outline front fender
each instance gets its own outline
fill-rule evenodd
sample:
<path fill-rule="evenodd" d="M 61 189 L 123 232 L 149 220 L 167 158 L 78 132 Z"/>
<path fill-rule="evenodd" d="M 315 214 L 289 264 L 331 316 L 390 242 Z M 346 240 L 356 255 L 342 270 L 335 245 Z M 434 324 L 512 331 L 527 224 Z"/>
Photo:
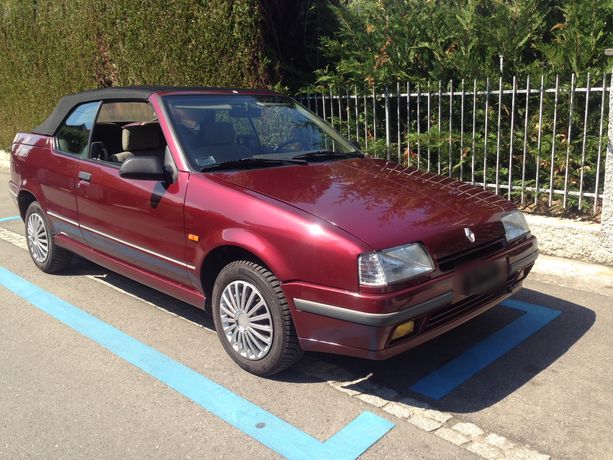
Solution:
<path fill-rule="evenodd" d="M 364 243 L 328 222 L 272 198 L 234 186 L 229 183 L 192 174 L 185 202 L 185 226 L 188 237 L 185 260 L 196 267 L 193 274 L 198 276 L 195 285 L 200 285 L 201 266 L 207 254 L 221 246 L 235 246 L 247 251 L 262 260 L 281 282 L 299 280 L 349 290 L 358 290 L 357 269 L 357 255 L 370 249 Z"/>
<path fill-rule="evenodd" d="M 291 279 L 291 270 L 279 249 L 273 244 L 261 236 L 241 228 L 227 228 L 222 230 L 213 238 L 207 238 L 206 241 L 199 244 L 196 252 L 195 264 L 196 270 L 194 270 L 192 282 L 194 286 L 200 286 L 202 279 L 202 273 L 206 258 L 217 250 L 226 247 L 238 248 L 251 254 L 261 260 L 274 275 L 281 281 Z"/>

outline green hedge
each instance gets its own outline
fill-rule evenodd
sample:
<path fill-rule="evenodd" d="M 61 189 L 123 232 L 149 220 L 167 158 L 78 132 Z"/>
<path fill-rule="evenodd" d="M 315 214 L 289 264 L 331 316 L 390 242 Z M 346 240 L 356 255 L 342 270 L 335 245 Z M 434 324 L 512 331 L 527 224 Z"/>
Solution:
<path fill-rule="evenodd" d="M 95 87 L 144 84 L 229 86 L 265 86 L 270 83 L 270 63 L 263 50 L 260 11 L 257 0 L 116 0 L 112 1 L 90 0 L 0 0 L 0 148 L 8 148 L 16 132 L 31 129 L 46 117 L 62 95 Z"/>

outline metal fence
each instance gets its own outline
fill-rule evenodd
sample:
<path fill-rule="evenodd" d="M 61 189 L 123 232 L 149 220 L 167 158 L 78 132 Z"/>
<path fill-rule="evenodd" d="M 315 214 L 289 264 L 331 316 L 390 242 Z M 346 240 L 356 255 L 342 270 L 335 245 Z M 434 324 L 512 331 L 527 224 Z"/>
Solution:
<path fill-rule="evenodd" d="M 605 125 L 608 118 L 607 95 L 611 90 L 611 76 L 605 74 L 595 79 L 588 74 L 580 77 L 573 75 L 565 83 L 557 76 L 551 82 L 542 77 L 535 82 L 529 78 L 522 81 L 514 77 L 511 82 L 497 81 L 467 81 L 417 85 L 398 83 L 393 87 L 375 87 L 360 90 L 356 84 L 346 88 L 320 88 L 315 92 L 297 95 L 296 99 L 330 123 L 348 138 L 358 142 L 366 153 L 449 176 L 487 188 L 491 188 L 524 206 L 569 209 L 596 215 L 601 207 L 606 142 Z"/>

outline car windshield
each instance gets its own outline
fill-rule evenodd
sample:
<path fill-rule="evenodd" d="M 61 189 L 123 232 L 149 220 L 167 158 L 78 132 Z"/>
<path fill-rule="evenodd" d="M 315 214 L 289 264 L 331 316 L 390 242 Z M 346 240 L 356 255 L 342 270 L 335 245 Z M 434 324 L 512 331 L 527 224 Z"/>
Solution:
<path fill-rule="evenodd" d="M 250 167 L 268 167 L 317 161 L 331 161 L 357 155 L 356 148 L 333 129 L 305 108 L 288 97 L 272 95 L 169 95 L 164 97 L 165 106 L 180 142 L 192 166 L 199 170 L 218 170 L 222 164 L 233 168 Z"/>

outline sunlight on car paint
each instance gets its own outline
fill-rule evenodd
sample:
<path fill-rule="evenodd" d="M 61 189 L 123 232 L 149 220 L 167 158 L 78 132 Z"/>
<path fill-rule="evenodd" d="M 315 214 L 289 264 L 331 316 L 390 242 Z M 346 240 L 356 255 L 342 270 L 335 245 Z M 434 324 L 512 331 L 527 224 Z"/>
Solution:
<path fill-rule="evenodd" d="M 307 227 L 310 234 L 314 236 L 320 236 L 324 234 L 325 233 L 321 226 L 318 224 L 309 224 Z"/>

